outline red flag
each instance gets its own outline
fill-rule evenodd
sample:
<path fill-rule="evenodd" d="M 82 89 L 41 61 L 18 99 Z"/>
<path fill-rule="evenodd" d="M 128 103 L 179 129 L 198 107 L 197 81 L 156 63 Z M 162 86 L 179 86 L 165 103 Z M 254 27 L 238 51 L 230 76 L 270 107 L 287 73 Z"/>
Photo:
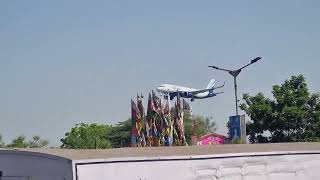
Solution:
<path fill-rule="evenodd" d="M 148 116 L 152 116 L 154 112 L 156 112 L 155 104 L 154 103 L 153 98 L 152 98 L 150 93 L 149 92 L 148 105 L 147 114 Z"/>

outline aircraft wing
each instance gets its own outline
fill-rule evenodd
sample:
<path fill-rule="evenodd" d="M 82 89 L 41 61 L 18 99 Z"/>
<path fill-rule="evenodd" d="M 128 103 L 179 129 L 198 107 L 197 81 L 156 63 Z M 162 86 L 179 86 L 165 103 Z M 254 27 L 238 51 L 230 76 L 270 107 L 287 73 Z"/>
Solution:
<path fill-rule="evenodd" d="M 197 95 L 197 94 L 206 92 L 212 89 L 203 89 L 205 90 L 201 90 L 189 92 L 193 95 Z"/>
<path fill-rule="evenodd" d="M 213 90 L 221 88 L 225 86 L 225 82 L 224 81 L 223 85 L 216 87 L 212 88 Z"/>
<path fill-rule="evenodd" d="M 199 90 L 190 92 L 192 95 L 196 95 L 197 94 L 206 92 L 212 90 L 218 89 L 224 87 L 225 83 L 224 81 L 224 84 L 220 86 L 214 88 L 208 89 Z"/>

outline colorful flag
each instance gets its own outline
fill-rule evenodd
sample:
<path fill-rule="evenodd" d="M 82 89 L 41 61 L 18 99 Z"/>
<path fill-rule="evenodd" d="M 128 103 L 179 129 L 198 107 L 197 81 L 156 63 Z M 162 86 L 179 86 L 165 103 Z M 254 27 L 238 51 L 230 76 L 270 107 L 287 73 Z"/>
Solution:
<path fill-rule="evenodd" d="M 174 126 L 176 129 L 177 136 L 175 141 L 177 146 L 184 146 L 186 144 L 185 137 L 184 125 L 183 114 L 183 106 L 182 108 L 179 92 L 177 92 L 177 101 L 175 105 L 175 122 Z"/>
<path fill-rule="evenodd" d="M 162 107 L 161 106 L 161 101 L 159 97 L 158 98 L 154 92 L 153 90 L 152 92 L 152 99 L 154 103 L 155 110 L 159 115 L 160 112 Z"/>
<path fill-rule="evenodd" d="M 138 131 L 136 124 L 137 124 L 138 116 L 138 109 L 134 101 L 132 99 L 131 101 L 131 124 L 132 122 L 131 131 L 131 144 L 133 147 L 137 145 Z"/>
<path fill-rule="evenodd" d="M 147 117 L 151 118 L 154 114 L 156 111 L 155 105 L 150 93 L 149 94 L 148 102 Z"/>
<path fill-rule="evenodd" d="M 141 93 L 141 96 L 137 95 L 137 105 L 140 112 L 141 117 L 143 126 L 142 130 L 141 131 L 143 132 L 140 132 L 142 144 L 143 147 L 147 146 L 151 143 L 149 143 L 150 136 L 149 134 L 150 128 L 146 118 L 144 109 L 143 105 L 143 101 L 142 100 L 143 96 Z"/>
<path fill-rule="evenodd" d="M 178 112 L 180 112 L 182 108 L 181 105 L 180 95 L 178 91 L 177 93 L 177 108 Z"/>
<path fill-rule="evenodd" d="M 144 147 L 147 146 L 172 146 L 173 141 L 176 145 L 181 146 L 186 145 L 183 116 L 184 112 L 191 112 L 191 107 L 185 100 L 181 100 L 179 92 L 177 92 L 177 99 L 175 103 L 175 110 L 172 117 L 171 115 L 170 100 L 168 99 L 162 102 L 160 98 L 153 91 L 149 94 L 148 101 L 148 105 L 146 115 L 143 104 L 142 95 L 140 97 L 137 93 L 137 104 L 131 99 L 132 121 L 132 127 L 131 132 L 132 146 Z"/>
<path fill-rule="evenodd" d="M 142 96 L 143 98 L 142 94 L 140 98 L 138 94 L 137 95 L 137 104 L 141 117 L 144 117 L 145 115 L 144 109 L 142 101 Z"/>
<path fill-rule="evenodd" d="M 156 112 L 154 104 L 153 99 L 150 93 L 149 92 L 148 103 L 147 114 L 146 118 L 149 128 L 149 141 L 148 139 L 149 146 L 154 146 L 156 144 L 157 138 L 157 134 L 158 134 L 156 125 L 155 120 L 155 116 Z"/>

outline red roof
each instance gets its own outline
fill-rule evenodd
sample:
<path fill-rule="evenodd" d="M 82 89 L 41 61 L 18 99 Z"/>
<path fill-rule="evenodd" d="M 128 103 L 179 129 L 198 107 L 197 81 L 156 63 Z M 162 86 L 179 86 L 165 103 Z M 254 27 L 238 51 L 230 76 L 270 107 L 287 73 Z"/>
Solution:
<path fill-rule="evenodd" d="M 207 138 L 211 136 L 222 138 L 224 138 L 226 137 L 220 134 L 214 133 L 210 133 L 205 135 L 199 138 L 202 139 L 200 140 Z"/>

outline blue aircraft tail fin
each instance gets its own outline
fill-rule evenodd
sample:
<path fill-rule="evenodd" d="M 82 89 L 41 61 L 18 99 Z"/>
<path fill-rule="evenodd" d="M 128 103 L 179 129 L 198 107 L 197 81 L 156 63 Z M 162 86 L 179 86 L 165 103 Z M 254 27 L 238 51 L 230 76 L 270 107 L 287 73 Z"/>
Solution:
<path fill-rule="evenodd" d="M 211 79 L 209 83 L 206 88 L 207 89 L 212 89 L 215 85 L 215 79 Z"/>

